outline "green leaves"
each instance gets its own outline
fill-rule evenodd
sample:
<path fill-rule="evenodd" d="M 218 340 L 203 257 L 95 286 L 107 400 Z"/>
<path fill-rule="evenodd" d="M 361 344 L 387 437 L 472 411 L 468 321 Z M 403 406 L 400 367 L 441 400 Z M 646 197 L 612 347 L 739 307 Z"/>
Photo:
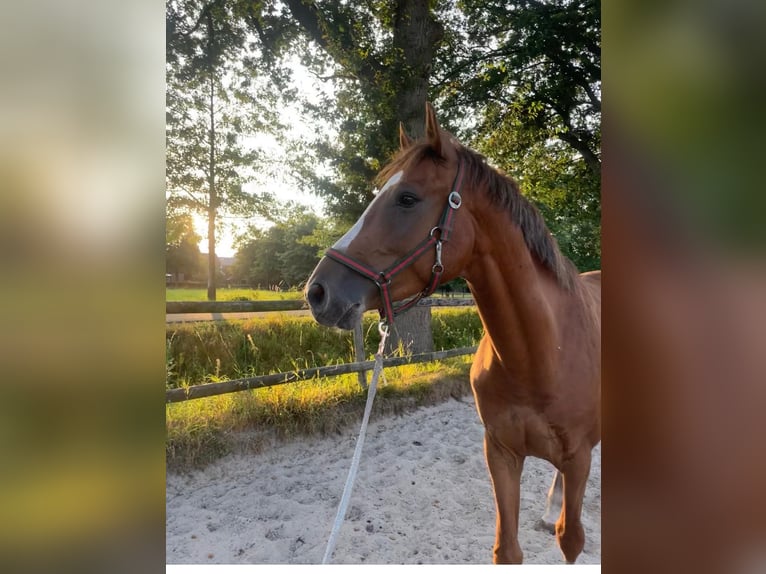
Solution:
<path fill-rule="evenodd" d="M 443 107 L 452 111 L 449 119 L 476 118 L 464 133 L 471 144 L 520 182 L 523 193 L 537 204 L 564 252 L 583 270 L 600 267 L 600 4 L 595 0 L 549 2 L 461 0 L 459 14 L 447 15 L 454 26 L 464 25 L 459 48 L 445 59 L 438 85 L 443 96 Z"/>
<path fill-rule="evenodd" d="M 198 245 L 200 238 L 195 231 L 191 214 L 178 209 L 172 203 L 168 206 L 166 218 L 166 273 L 171 273 L 176 278 L 182 277 L 186 280 L 195 279 L 201 272 L 201 260 Z"/>
<path fill-rule="evenodd" d="M 268 89 L 267 77 L 276 83 L 282 80 L 280 66 L 263 64 L 268 50 L 274 49 L 264 27 L 263 8 L 244 0 L 169 0 L 166 11 L 167 31 L 167 124 L 166 187 L 169 200 L 206 215 L 208 219 L 209 268 L 208 291 L 210 299 L 215 299 L 215 233 L 223 216 L 249 217 L 270 212 L 271 195 L 251 193 L 246 185 L 254 179 L 258 164 L 264 159 L 245 140 L 267 130 L 280 131 L 277 92 Z M 264 51 L 253 41 L 247 24 L 254 25 L 264 43 Z"/>
<path fill-rule="evenodd" d="M 436 102 L 444 125 L 521 181 L 524 192 L 539 205 L 563 249 L 583 269 L 600 263 L 600 4 L 595 0 L 545 2 L 466 0 L 421 0 L 346 2 L 334 0 L 293 0 L 252 2 L 241 0 L 169 0 L 167 14 L 168 60 L 168 187 L 177 200 L 204 210 L 208 206 L 211 145 L 214 151 L 216 204 L 222 213 L 243 214 L 257 211 L 278 219 L 272 199 L 248 194 L 250 180 L 270 168 L 264 155 L 248 151 L 243 142 L 255 133 L 272 130 L 275 136 L 289 130 L 280 125 L 280 102 L 295 100 L 297 94 L 288 91 L 290 71 L 284 62 L 297 57 L 316 75 L 333 86 L 321 100 L 303 105 L 302 121 L 321 127 L 273 165 L 325 200 L 327 211 L 342 228 L 358 217 L 371 198 L 372 179 L 396 150 L 398 122 L 402 120 L 413 137 L 421 130 L 425 97 Z M 319 226 L 308 236 L 329 239 L 335 230 Z M 322 135 L 324 125 L 332 126 L 333 138 Z M 216 136 L 211 144 L 211 116 Z"/>
<path fill-rule="evenodd" d="M 320 226 L 320 221 L 314 214 L 305 214 L 300 207 L 293 206 L 289 213 L 284 214 L 285 218 L 265 231 L 253 229 L 249 234 L 240 238 L 238 251 L 235 259 L 234 274 L 235 280 L 248 283 L 253 286 L 259 285 L 263 288 L 273 285 L 300 288 L 318 262 L 320 257 L 313 242 L 308 240 Z"/>

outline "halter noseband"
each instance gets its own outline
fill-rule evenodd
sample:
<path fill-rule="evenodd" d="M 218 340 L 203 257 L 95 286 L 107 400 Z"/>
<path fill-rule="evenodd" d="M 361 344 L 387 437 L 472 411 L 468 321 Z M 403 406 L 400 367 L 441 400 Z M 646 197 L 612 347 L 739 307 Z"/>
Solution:
<path fill-rule="evenodd" d="M 395 262 L 383 271 L 378 271 L 331 247 L 325 252 L 326 256 L 348 267 L 354 271 L 371 280 L 377 285 L 381 295 L 382 307 L 379 311 L 382 323 L 390 324 L 396 316 L 413 307 L 417 302 L 433 293 L 439 285 L 444 268 L 441 260 L 442 252 L 442 243 L 448 241 L 453 225 L 455 211 L 461 206 L 462 200 L 459 190 L 462 186 L 463 176 L 463 164 L 461 160 L 444 210 L 437 225 L 431 229 L 429 236 L 406 255 Z M 410 300 L 394 309 L 390 291 L 390 285 L 393 277 L 411 265 L 433 246 L 435 247 L 435 262 L 432 268 L 432 276 L 425 288 Z"/>

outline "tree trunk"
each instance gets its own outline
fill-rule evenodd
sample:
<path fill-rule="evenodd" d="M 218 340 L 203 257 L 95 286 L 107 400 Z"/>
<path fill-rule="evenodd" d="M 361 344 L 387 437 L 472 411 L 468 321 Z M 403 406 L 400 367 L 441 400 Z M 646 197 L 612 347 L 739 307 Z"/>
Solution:
<path fill-rule="evenodd" d="M 215 99 L 215 85 L 211 54 L 211 62 L 209 71 L 210 81 L 209 106 L 209 155 L 208 178 L 208 193 L 209 197 L 208 210 L 208 273 L 207 296 L 208 300 L 216 301 L 216 284 L 215 223 L 217 204 L 217 198 L 215 184 L 215 171 L 216 167 L 215 156 L 215 111 L 214 107 Z M 208 12 L 208 28 L 209 48 L 212 52 L 213 33 L 212 16 Z"/>
<path fill-rule="evenodd" d="M 210 90 L 210 132 L 209 155 L 209 164 L 208 185 L 209 189 L 208 218 L 208 274 L 207 297 L 209 301 L 216 301 L 216 280 L 215 229 L 216 207 L 217 199 L 215 185 L 215 133 L 214 98 L 214 91 L 213 78 L 211 73 Z"/>
<path fill-rule="evenodd" d="M 399 121 L 403 122 L 408 134 L 414 138 L 422 137 L 424 133 L 425 119 L 425 104 L 428 98 L 428 82 L 436 49 L 444 33 L 443 27 L 434 17 L 429 5 L 429 0 L 397 0 L 394 21 L 393 43 L 398 59 L 393 81 L 396 86 L 396 111 Z M 420 307 L 416 306 L 395 320 L 393 330 L 387 344 L 386 354 L 396 353 L 400 346 L 406 354 L 410 354 L 433 351 L 430 307 Z"/>
<path fill-rule="evenodd" d="M 211 207 L 208 210 L 208 271 L 207 294 L 207 299 L 210 301 L 216 301 L 216 269 L 215 240 L 215 209 Z"/>
<path fill-rule="evenodd" d="M 398 142 L 397 133 L 398 121 L 402 121 L 409 135 L 416 138 L 424 135 L 425 104 L 428 96 L 428 83 L 436 50 L 444 34 L 443 26 L 434 18 L 431 0 L 394 0 L 393 29 L 394 62 L 390 65 L 386 62 L 376 61 L 373 56 L 360 58 L 358 54 L 360 46 L 354 44 L 353 36 L 344 36 L 342 27 L 336 30 L 332 19 L 325 16 L 315 2 L 304 0 L 284 0 L 294 17 L 311 39 L 321 46 L 341 65 L 350 66 L 347 71 L 357 77 L 365 89 L 377 90 L 382 94 L 396 94 L 390 99 L 386 95 L 386 103 L 393 107 L 385 110 L 393 116 L 386 117 L 384 128 L 390 130 L 390 143 Z M 430 351 L 434 346 L 431 337 L 430 308 L 416 308 L 396 319 L 394 332 L 389 340 L 388 350 L 398 347 L 399 340 L 408 352 Z"/>
<path fill-rule="evenodd" d="M 431 308 L 416 306 L 395 319 L 384 353 L 388 356 L 398 354 L 400 347 L 404 355 L 434 351 L 431 322 Z"/>
<path fill-rule="evenodd" d="M 559 134 L 560 139 L 567 143 L 574 149 L 580 153 L 591 171 L 597 177 L 601 177 L 601 162 L 597 155 L 590 148 L 587 144 L 580 139 L 570 133 L 566 133 Z"/>
<path fill-rule="evenodd" d="M 396 87 L 396 109 L 398 120 L 403 122 L 410 136 L 417 138 L 424 134 L 424 119 L 425 105 L 428 95 L 428 82 L 436 49 L 444 33 L 442 25 L 435 19 L 429 6 L 429 0 L 397 0 L 394 21 L 393 41 L 397 60 L 393 80 Z"/>

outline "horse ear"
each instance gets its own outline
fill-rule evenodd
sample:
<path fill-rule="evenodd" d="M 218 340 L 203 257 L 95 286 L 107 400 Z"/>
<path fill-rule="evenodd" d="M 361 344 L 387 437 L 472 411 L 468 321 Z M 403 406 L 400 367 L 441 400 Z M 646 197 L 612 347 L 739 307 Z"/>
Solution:
<path fill-rule="evenodd" d="M 408 148 L 412 143 L 412 141 L 406 133 L 402 121 L 399 124 L 399 133 L 400 149 L 403 150 Z"/>
<path fill-rule="evenodd" d="M 430 146 L 437 154 L 441 155 L 442 150 L 440 129 L 438 123 L 433 107 L 429 102 L 426 102 L 426 138 Z"/>

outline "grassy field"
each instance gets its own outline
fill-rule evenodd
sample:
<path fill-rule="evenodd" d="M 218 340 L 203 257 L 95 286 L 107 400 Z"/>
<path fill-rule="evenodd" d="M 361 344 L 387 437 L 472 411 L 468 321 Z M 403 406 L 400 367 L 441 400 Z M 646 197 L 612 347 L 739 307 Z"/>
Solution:
<path fill-rule="evenodd" d="M 266 290 L 262 290 L 239 288 L 218 288 L 216 292 L 218 301 L 233 301 L 246 300 L 260 301 L 273 300 L 299 300 L 303 299 L 303 293 L 300 291 L 291 291 L 277 292 Z M 166 301 L 207 301 L 207 292 L 205 288 L 194 288 L 166 287 Z M 463 298 L 471 297 L 469 293 L 454 293 L 452 297 Z M 433 296 L 439 297 L 438 292 Z"/>
<path fill-rule="evenodd" d="M 320 379 L 166 405 L 166 459 L 168 470 L 185 471 L 202 467 L 232 452 L 260 452 L 275 441 L 302 435 L 336 433 L 347 426 L 360 424 L 367 394 L 359 386 L 356 374 Z M 458 398 L 469 393 L 468 373 L 471 357 L 462 357 L 436 363 L 429 363 L 384 369 L 385 382 L 381 379 L 373 410 L 373 419 L 388 414 L 399 414 L 418 407 L 442 402 L 452 396 Z"/>
<path fill-rule="evenodd" d="M 367 394 L 359 386 L 356 374 L 350 374 L 166 405 L 167 442 L 166 449 L 168 469 L 185 470 L 203 466 L 219 457 L 242 448 L 260 450 L 272 440 L 303 434 L 330 433 L 360 420 Z M 353 347 L 350 333 L 318 326 L 310 317 L 277 316 L 269 319 L 171 325 L 167 327 L 167 383 L 168 388 L 353 361 Z M 387 382 L 380 387 L 374 412 L 378 416 L 434 403 L 470 392 L 467 377 L 472 357 L 460 357 L 445 361 L 384 369 Z M 477 344 L 483 330 L 475 308 L 433 309 L 432 320 L 435 349 L 446 349 Z M 369 315 L 363 322 L 367 357 L 372 356 L 379 342 L 375 317 Z"/>
<path fill-rule="evenodd" d="M 216 292 L 216 300 L 222 301 L 259 300 L 257 301 L 272 300 L 295 300 L 303 298 L 302 292 L 296 291 L 290 291 L 278 292 L 266 290 L 246 289 L 236 289 L 218 288 Z M 170 287 L 166 289 L 166 301 L 207 301 L 207 290 L 204 288 L 180 288 Z"/>
<path fill-rule="evenodd" d="M 167 387 L 172 388 L 321 366 L 354 361 L 352 334 L 346 331 L 320 326 L 310 317 L 275 315 L 271 317 L 229 321 L 171 324 L 166 326 Z M 434 346 L 437 350 L 476 345 L 482 334 L 482 326 L 475 309 L 468 307 L 452 308 L 433 308 L 432 323 Z M 364 316 L 363 325 L 366 357 L 371 358 L 380 341 L 375 313 Z"/>

